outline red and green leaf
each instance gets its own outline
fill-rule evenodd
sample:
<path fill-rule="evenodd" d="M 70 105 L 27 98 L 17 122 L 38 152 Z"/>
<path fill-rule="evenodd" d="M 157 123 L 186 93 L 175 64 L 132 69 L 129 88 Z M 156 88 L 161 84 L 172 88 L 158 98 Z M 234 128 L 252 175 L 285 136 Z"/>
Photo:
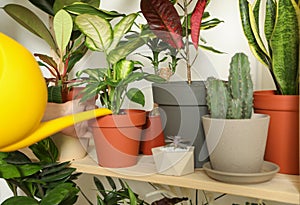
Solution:
<path fill-rule="evenodd" d="M 158 37 L 170 45 L 175 48 L 183 48 L 182 33 L 182 27 L 179 15 L 176 10 L 173 4 L 168 0 L 141 0 L 141 10 L 148 23 L 150 28 L 155 34 Z"/>
<path fill-rule="evenodd" d="M 208 0 L 198 0 L 198 1 L 195 7 L 191 17 L 191 38 L 194 46 L 197 50 L 198 47 L 200 32 L 201 23 L 205 8 L 207 1 Z"/>

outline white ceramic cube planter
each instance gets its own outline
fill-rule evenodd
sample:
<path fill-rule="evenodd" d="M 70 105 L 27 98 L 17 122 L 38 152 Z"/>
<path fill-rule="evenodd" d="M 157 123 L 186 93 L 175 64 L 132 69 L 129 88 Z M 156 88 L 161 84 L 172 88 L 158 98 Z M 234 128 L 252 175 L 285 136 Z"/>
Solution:
<path fill-rule="evenodd" d="M 194 148 L 195 147 L 191 146 L 184 149 L 179 149 L 181 148 L 174 149 L 170 147 L 160 147 L 152 148 L 152 151 L 154 160 L 158 173 L 165 175 L 169 175 L 178 176 L 189 174 L 194 172 Z"/>

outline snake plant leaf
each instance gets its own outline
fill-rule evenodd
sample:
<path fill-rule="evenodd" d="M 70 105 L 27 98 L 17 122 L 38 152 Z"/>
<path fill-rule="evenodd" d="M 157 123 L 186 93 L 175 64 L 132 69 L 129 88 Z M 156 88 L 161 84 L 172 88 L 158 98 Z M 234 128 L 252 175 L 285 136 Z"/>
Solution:
<path fill-rule="evenodd" d="M 109 52 L 114 49 L 115 49 L 118 44 L 123 37 L 131 28 L 134 23 L 135 19 L 136 19 L 137 15 L 136 13 L 132 13 L 122 18 L 115 26 L 113 30 L 114 34 L 112 35 L 114 36 L 113 41 L 109 48 L 108 52 Z"/>
<path fill-rule="evenodd" d="M 144 95 L 140 89 L 136 88 L 130 88 L 128 92 L 126 92 L 126 94 L 127 98 L 131 100 L 131 101 L 141 105 L 144 106 L 145 104 L 145 102 Z"/>
<path fill-rule="evenodd" d="M 272 61 L 274 74 L 277 80 L 281 87 L 282 94 L 287 95 L 292 95 L 297 94 L 298 89 L 299 75 L 298 71 L 299 67 L 299 17 L 300 13 L 298 5 L 296 4 L 294 0 L 279 0 L 277 7 L 277 16 L 273 32 L 270 41 L 270 46 L 272 50 Z"/>
<path fill-rule="evenodd" d="M 63 56 L 63 54 L 71 38 L 71 34 L 73 29 L 73 21 L 71 15 L 67 12 L 64 10 L 62 9 L 56 13 L 53 20 L 53 27 L 57 44 L 61 54 L 60 56 Z"/>
<path fill-rule="evenodd" d="M 54 12 L 53 9 L 54 1 L 56 0 L 29 0 L 29 2 L 30 2 L 38 8 L 42 10 L 48 14 L 52 16 L 54 16 Z"/>
<path fill-rule="evenodd" d="M 257 25 L 257 30 L 259 34 L 259 18 L 260 8 L 261 0 L 255 0 L 253 4 L 253 13 L 254 19 Z"/>
<path fill-rule="evenodd" d="M 77 15 L 83 14 L 87 14 L 96 15 L 101 17 L 104 18 L 109 21 L 113 19 L 114 18 L 124 16 L 124 14 L 119 13 L 115 11 L 107 11 L 102 9 L 98 9 L 97 7 L 92 6 L 88 4 L 82 3 L 74 3 L 74 4 L 64 7 L 64 9 L 72 14 Z"/>
<path fill-rule="evenodd" d="M 3 7 L 4 11 L 24 27 L 31 32 L 44 40 L 45 40 L 52 49 L 57 52 L 57 46 L 50 32 L 40 18 L 27 8 L 20 5 L 14 4 L 8 4 Z"/>
<path fill-rule="evenodd" d="M 269 67 L 270 63 L 269 57 L 268 56 L 262 49 L 259 45 L 253 31 L 251 26 L 254 24 L 252 23 L 251 25 L 250 21 L 250 14 L 252 11 L 249 3 L 248 0 L 239 0 L 239 4 L 240 14 L 243 30 L 249 45 L 250 49 L 252 52 L 262 64 Z M 254 16 L 255 15 L 251 15 L 253 19 Z"/>
<path fill-rule="evenodd" d="M 140 6 L 142 12 L 148 23 L 151 30 L 161 39 L 169 44 L 175 48 L 182 48 L 184 45 L 182 39 L 182 27 L 179 16 L 173 4 L 168 0 L 141 0 Z"/>
<path fill-rule="evenodd" d="M 53 6 L 54 13 L 55 13 L 64 8 L 67 6 L 78 3 L 81 3 L 90 5 L 90 6 L 95 8 L 99 8 L 100 4 L 100 0 L 56 0 Z"/>
<path fill-rule="evenodd" d="M 105 19 L 95 15 L 85 14 L 81 14 L 83 15 L 80 15 L 75 18 L 75 22 L 78 27 L 81 31 L 83 33 L 89 38 L 92 40 L 95 45 L 97 49 L 97 51 L 102 52 L 107 51 L 111 44 L 113 39 L 113 31 L 111 26 L 109 22 Z"/>
<path fill-rule="evenodd" d="M 193 44 L 196 49 L 198 49 L 199 38 L 200 34 L 200 30 L 202 18 L 206 5 L 206 0 L 198 0 L 191 17 L 190 23 L 191 29 L 191 37 Z"/>
<path fill-rule="evenodd" d="M 266 3 L 265 21 L 264 28 L 266 40 L 269 42 L 274 28 L 276 16 L 276 2 L 275 4 L 274 0 L 267 0 Z"/>

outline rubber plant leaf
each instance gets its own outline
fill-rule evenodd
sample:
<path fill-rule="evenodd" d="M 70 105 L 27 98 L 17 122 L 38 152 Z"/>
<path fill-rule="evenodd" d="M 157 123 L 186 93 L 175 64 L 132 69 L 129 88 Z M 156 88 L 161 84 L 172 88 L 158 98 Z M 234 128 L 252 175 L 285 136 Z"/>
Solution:
<path fill-rule="evenodd" d="M 76 17 L 75 20 L 76 25 L 78 26 L 82 33 L 84 33 L 89 39 L 93 41 L 94 44 L 98 51 L 102 52 L 107 50 L 110 46 L 112 42 L 113 38 L 113 31 L 111 26 L 109 22 L 105 19 L 95 15 L 83 14 Z"/>
<path fill-rule="evenodd" d="M 71 35 L 73 27 L 73 21 L 71 16 L 69 13 L 62 9 L 55 14 L 53 21 L 53 25 L 56 41 L 61 54 L 60 56 L 63 56 L 63 54 L 71 38 Z"/>
<path fill-rule="evenodd" d="M 90 5 L 90 6 L 95 8 L 99 8 L 100 4 L 100 0 L 56 0 L 53 6 L 54 13 L 55 13 L 64 8 L 67 6 L 77 3 L 82 3 Z"/>
<path fill-rule="evenodd" d="M 124 14 L 119 13 L 115 11 L 108 11 L 100 9 L 97 9 L 97 8 L 87 4 L 83 3 L 74 3 L 74 4 L 64 7 L 64 9 L 71 13 L 75 15 L 86 14 L 96 15 L 101 17 L 104 18 L 109 21 L 116 17 L 124 16 Z"/>
<path fill-rule="evenodd" d="M 54 12 L 53 9 L 54 1 L 56 0 L 29 0 L 33 5 L 42 10 L 48 14 L 52 16 L 54 16 Z"/>
<path fill-rule="evenodd" d="M 191 17 L 190 23 L 191 29 L 191 37 L 193 44 L 196 49 L 198 49 L 199 40 L 200 32 L 202 17 L 203 16 L 206 5 L 206 0 L 198 0 Z"/>
<path fill-rule="evenodd" d="M 168 0 L 141 0 L 140 6 L 142 12 L 148 23 L 150 28 L 156 35 L 158 37 L 170 45 L 175 48 L 182 48 L 184 45 L 182 39 L 183 33 L 179 15 L 176 10 L 173 4 Z"/>
<path fill-rule="evenodd" d="M 135 20 L 137 16 L 137 14 L 133 13 L 134 14 L 130 14 L 122 18 L 114 27 L 113 32 L 114 32 L 113 35 L 114 36 L 113 41 L 109 48 L 109 51 L 115 49 L 118 44 L 120 41 L 124 36 L 131 28 L 134 23 Z"/>
<path fill-rule="evenodd" d="M 250 21 L 250 14 L 248 13 L 252 12 L 249 7 L 249 4 L 247 0 L 239 0 L 239 4 L 240 14 L 242 25 L 245 36 L 248 41 L 248 42 L 250 49 L 252 52 L 261 63 L 265 65 L 270 69 L 270 60 L 269 58 L 259 46 L 256 40 L 254 33 L 253 33 Z"/>
<path fill-rule="evenodd" d="M 279 0 L 277 3 L 277 12 L 275 24 L 273 32 L 270 41 L 270 46 L 272 50 L 272 59 L 273 71 L 276 78 L 280 86 L 283 95 L 294 95 L 298 94 L 299 76 L 298 70 L 299 68 L 299 18 L 300 13 L 298 5 L 296 4 L 294 0 Z"/>
<path fill-rule="evenodd" d="M 24 27 L 31 32 L 44 40 L 45 40 L 52 49 L 57 52 L 57 46 L 50 32 L 40 18 L 31 11 L 28 9 L 20 5 L 14 4 L 8 4 L 3 7 L 4 11 Z"/>

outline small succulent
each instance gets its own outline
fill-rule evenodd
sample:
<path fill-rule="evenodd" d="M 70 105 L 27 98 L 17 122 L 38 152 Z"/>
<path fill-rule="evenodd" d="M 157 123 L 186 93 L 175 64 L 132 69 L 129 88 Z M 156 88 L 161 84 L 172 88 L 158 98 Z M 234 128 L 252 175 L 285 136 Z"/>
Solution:
<path fill-rule="evenodd" d="M 250 73 L 250 64 L 248 58 L 244 53 L 238 53 L 233 56 L 231 61 L 228 82 L 225 82 L 221 80 L 211 77 L 208 78 L 206 83 L 207 91 L 207 104 L 212 118 L 231 119 L 245 119 L 250 118 L 252 114 L 253 96 L 253 84 Z"/>

